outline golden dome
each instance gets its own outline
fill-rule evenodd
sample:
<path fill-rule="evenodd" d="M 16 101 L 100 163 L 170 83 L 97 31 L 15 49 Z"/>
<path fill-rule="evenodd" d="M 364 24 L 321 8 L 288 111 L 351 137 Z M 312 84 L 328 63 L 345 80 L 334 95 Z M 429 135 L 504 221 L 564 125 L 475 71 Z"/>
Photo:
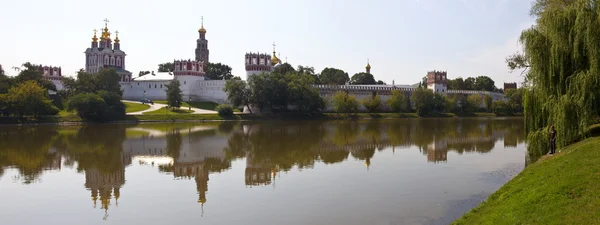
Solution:
<path fill-rule="evenodd" d="M 94 29 L 94 34 L 93 39 L 92 37 L 93 42 L 97 42 L 98 39 L 96 35 L 97 31 L 98 30 Z"/>
<path fill-rule="evenodd" d="M 368 62 L 365 68 L 367 69 L 371 69 L 371 67 L 368 59 Z"/>
<path fill-rule="evenodd" d="M 273 52 L 273 56 L 271 60 L 272 65 L 276 65 L 280 63 L 280 59 L 276 57 L 278 56 L 275 55 L 275 52 Z"/>
<path fill-rule="evenodd" d="M 120 41 L 118 37 L 118 33 L 120 32 L 116 31 L 115 30 L 116 37 L 114 41 L 116 41 L 114 42 L 118 44 Z"/>

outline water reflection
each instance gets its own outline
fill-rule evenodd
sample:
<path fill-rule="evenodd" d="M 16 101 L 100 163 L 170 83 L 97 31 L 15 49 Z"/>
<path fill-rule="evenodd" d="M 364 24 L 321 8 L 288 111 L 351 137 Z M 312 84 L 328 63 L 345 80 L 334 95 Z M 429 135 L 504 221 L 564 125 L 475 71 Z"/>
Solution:
<path fill-rule="evenodd" d="M 377 151 L 399 151 L 414 146 L 424 155 L 423 160 L 432 163 L 443 163 L 448 161 L 448 151 L 462 154 L 474 152 L 484 154 L 490 152 L 498 141 L 502 140 L 505 148 L 515 147 L 524 141 L 522 119 L 408 119 L 396 120 L 304 122 L 195 124 L 96 125 L 73 127 L 40 126 L 36 127 L 3 127 L 0 132 L 0 180 L 6 167 L 17 169 L 19 175 L 13 179 L 24 184 L 29 184 L 40 181 L 44 170 L 59 170 L 63 167 L 73 168 L 85 175 L 85 187 L 89 192 L 93 206 L 105 211 L 104 219 L 108 218 L 109 207 L 117 207 L 121 191 L 126 185 L 125 169 L 134 162 L 144 165 L 153 166 L 162 174 L 172 176 L 177 180 L 194 180 L 196 184 L 197 201 L 202 207 L 207 201 L 209 175 L 229 170 L 234 160 L 245 159 L 244 183 L 247 187 L 273 185 L 278 174 L 293 169 L 312 169 L 316 163 L 335 164 L 350 160 L 363 161 L 366 170 L 373 166 L 372 159 Z"/>

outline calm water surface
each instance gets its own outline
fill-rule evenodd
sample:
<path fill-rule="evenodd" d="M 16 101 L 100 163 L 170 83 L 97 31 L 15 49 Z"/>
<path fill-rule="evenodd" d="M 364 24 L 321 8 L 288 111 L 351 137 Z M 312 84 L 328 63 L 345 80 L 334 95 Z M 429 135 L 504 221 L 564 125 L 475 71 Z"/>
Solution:
<path fill-rule="evenodd" d="M 39 126 L 35 127 L 0 127 L 0 225 L 40 224 L 312 224 L 447 224 L 475 206 L 524 168 L 526 160 L 523 119 L 490 119 L 417 119 L 360 121 L 237 123 L 210 124 L 200 123 L 121 125 L 94 125 L 74 127 Z"/>

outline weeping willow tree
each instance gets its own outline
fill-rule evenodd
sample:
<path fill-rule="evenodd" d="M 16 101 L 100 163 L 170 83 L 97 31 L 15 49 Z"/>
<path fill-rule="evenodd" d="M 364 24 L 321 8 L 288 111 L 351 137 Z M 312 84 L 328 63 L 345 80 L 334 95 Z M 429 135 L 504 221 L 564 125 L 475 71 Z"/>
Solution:
<path fill-rule="evenodd" d="M 531 10 L 531 14 L 536 17 L 535 25 L 523 31 L 520 38 L 524 52 L 522 66 L 528 68 L 526 79 L 530 85 L 524 97 L 525 123 L 530 154 L 545 154 L 549 149 L 549 136 L 548 127 L 553 124 L 558 133 L 556 144 L 558 148 L 565 146 L 587 135 L 588 126 L 598 117 L 600 85 L 600 0 L 536 0 Z"/>

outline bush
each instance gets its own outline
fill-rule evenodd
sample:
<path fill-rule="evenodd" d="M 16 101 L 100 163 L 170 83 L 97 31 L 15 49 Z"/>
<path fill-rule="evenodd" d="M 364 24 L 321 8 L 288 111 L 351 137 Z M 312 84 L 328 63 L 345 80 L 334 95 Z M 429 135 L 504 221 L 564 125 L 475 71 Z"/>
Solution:
<path fill-rule="evenodd" d="M 95 94 L 89 93 L 85 93 L 83 94 L 79 94 L 72 96 L 68 103 L 68 111 L 76 110 L 79 117 L 85 120 L 94 121 L 104 121 L 103 112 L 109 107 L 106 103 L 102 98 Z"/>
<path fill-rule="evenodd" d="M 348 114 L 357 112 L 359 107 L 359 103 L 355 96 L 347 93 L 343 91 L 339 91 L 333 96 L 332 101 L 333 107 L 335 112 L 340 113 L 348 113 Z"/>
<path fill-rule="evenodd" d="M 219 115 L 223 117 L 228 117 L 233 116 L 233 107 L 231 105 L 225 104 L 221 104 L 217 106 L 216 109 Z"/>
<path fill-rule="evenodd" d="M 393 90 L 392 93 L 391 97 L 386 101 L 387 105 L 392 112 L 399 112 L 397 113 L 404 112 L 408 112 L 410 107 L 409 106 L 408 98 L 406 97 L 402 91 L 398 90 Z"/>
<path fill-rule="evenodd" d="M 366 108 L 369 113 L 373 113 L 379 110 L 379 109 L 381 105 L 381 99 L 379 95 L 376 95 L 371 98 L 366 98 L 361 101 L 361 102 L 365 108 Z"/>

